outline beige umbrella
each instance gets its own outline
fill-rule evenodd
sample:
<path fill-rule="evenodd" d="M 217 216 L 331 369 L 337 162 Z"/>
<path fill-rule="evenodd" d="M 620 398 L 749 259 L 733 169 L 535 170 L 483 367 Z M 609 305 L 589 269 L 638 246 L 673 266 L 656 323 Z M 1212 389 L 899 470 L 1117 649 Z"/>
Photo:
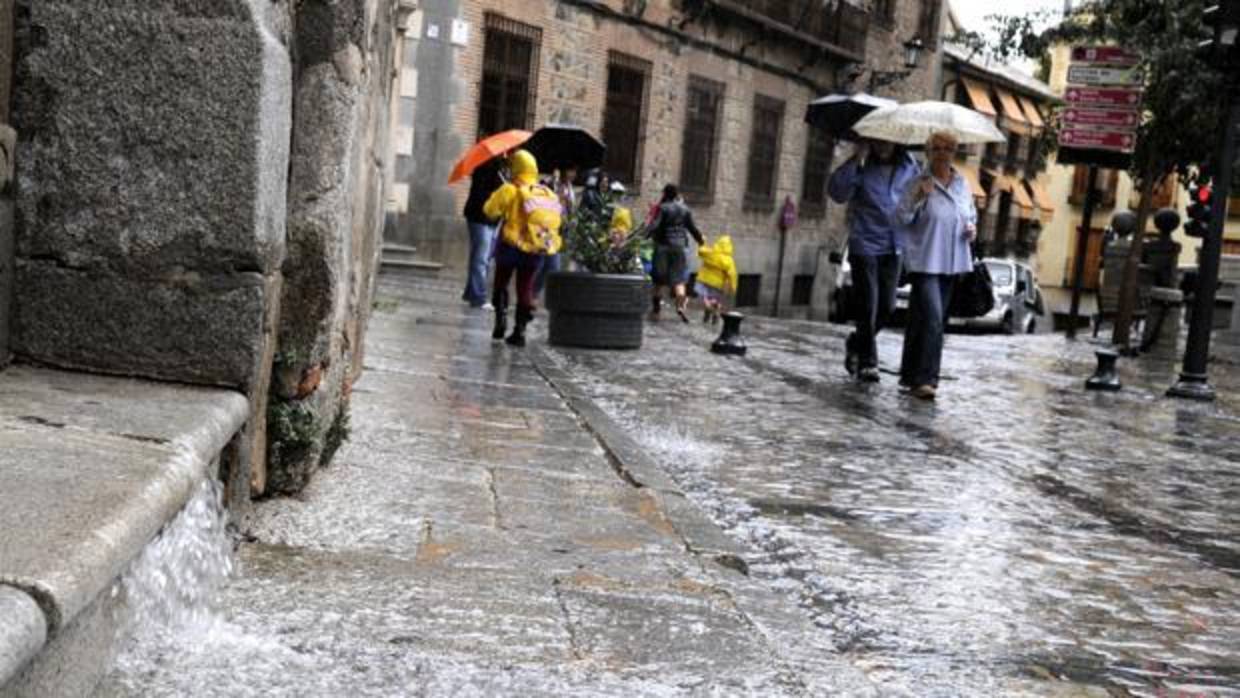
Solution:
<path fill-rule="evenodd" d="M 853 128 L 856 133 L 864 137 L 909 145 L 923 145 L 932 133 L 943 131 L 953 133 L 961 144 L 1004 142 L 1006 138 L 989 117 L 959 105 L 938 101 L 923 101 L 879 109 L 868 114 L 856 123 Z"/>

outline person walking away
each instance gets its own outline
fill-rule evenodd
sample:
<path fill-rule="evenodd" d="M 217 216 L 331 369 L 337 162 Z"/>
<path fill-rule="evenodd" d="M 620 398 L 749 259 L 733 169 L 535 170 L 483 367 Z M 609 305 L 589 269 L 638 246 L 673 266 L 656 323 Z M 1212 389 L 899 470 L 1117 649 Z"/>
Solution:
<path fill-rule="evenodd" d="M 894 219 L 894 214 L 905 186 L 918 175 L 920 168 L 908 152 L 890 142 L 864 140 L 859 143 L 855 153 L 832 174 L 827 188 L 831 198 L 838 203 L 847 204 L 848 254 L 852 277 L 852 311 L 856 329 L 847 337 L 845 367 L 849 374 L 871 383 L 879 380 L 876 334 L 886 325 L 894 308 L 901 264 L 901 246 Z"/>
<path fill-rule="evenodd" d="M 965 179 L 952 165 L 958 142 L 953 133 L 944 131 L 934 133 L 925 145 L 929 162 L 925 171 L 909 182 L 900 199 L 897 215 L 905 245 L 905 263 L 912 288 L 901 363 L 901 386 L 910 390 L 915 397 L 929 400 L 935 398 L 938 386 L 948 308 L 956 278 L 972 270 L 970 243 L 976 235 L 977 213 L 970 188 Z"/>
<path fill-rule="evenodd" d="M 738 281 L 738 275 L 733 256 L 733 246 L 730 236 L 722 235 L 712 244 L 701 245 L 698 251 L 702 264 L 699 270 L 695 286 L 696 293 L 702 298 L 704 307 L 704 321 L 715 325 L 719 320 L 726 297 L 735 293 Z"/>
<path fill-rule="evenodd" d="M 661 309 L 663 288 L 668 287 L 673 288 L 676 312 L 683 322 L 688 323 L 688 318 L 685 312 L 687 301 L 685 286 L 687 278 L 687 255 L 688 239 L 690 234 L 700 247 L 705 239 L 695 224 L 691 211 L 680 197 L 678 188 L 673 184 L 667 184 L 664 188 L 660 206 L 648 233 L 655 243 L 652 274 L 654 286 L 652 301 L 652 319 L 657 320 Z"/>
<path fill-rule="evenodd" d="M 483 208 L 486 201 L 503 183 L 499 174 L 500 159 L 492 159 L 472 172 L 470 189 L 463 212 L 470 236 L 469 261 L 465 288 L 461 298 L 473 308 L 490 310 L 492 305 L 487 299 L 487 281 L 496 230 L 494 222 L 484 214 Z"/>
<path fill-rule="evenodd" d="M 494 339 L 503 339 L 507 328 L 508 285 L 515 272 L 517 300 L 514 329 L 505 341 L 510 345 L 520 347 L 525 345 L 525 328 L 533 316 L 535 277 L 545 258 L 558 252 L 561 246 L 560 229 L 562 218 L 562 209 L 559 199 L 551 189 L 538 183 L 538 168 L 534 155 L 519 149 L 509 159 L 514 181 L 501 185 L 484 204 L 484 213 L 491 220 L 503 218 L 504 222 L 496 252 L 496 267 L 492 297 L 495 312 Z"/>

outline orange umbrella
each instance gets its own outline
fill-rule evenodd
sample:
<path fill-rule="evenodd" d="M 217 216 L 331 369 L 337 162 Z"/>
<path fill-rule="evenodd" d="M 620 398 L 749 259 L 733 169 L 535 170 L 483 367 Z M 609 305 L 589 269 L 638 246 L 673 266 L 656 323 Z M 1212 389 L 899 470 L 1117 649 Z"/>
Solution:
<path fill-rule="evenodd" d="M 471 174 L 477 168 L 488 161 L 521 145 L 531 138 L 531 132 L 520 130 L 510 130 L 486 137 L 468 149 L 455 166 L 447 182 L 452 184 Z"/>

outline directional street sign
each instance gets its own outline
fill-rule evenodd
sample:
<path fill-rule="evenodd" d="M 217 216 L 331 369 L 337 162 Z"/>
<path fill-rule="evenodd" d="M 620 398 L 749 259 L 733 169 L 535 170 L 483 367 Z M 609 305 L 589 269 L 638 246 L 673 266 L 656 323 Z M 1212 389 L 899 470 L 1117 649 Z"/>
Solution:
<path fill-rule="evenodd" d="M 1139 54 L 1131 52 L 1123 48 L 1114 46 L 1081 46 L 1072 49 L 1071 58 L 1072 63 L 1116 66 L 1114 67 L 1133 66 L 1139 63 L 1140 58 Z"/>
<path fill-rule="evenodd" d="M 1060 145 L 1076 148 L 1082 148 L 1128 152 L 1132 151 L 1135 147 L 1136 137 L 1131 131 L 1108 131 L 1093 129 L 1066 128 L 1060 131 L 1059 138 Z"/>
<path fill-rule="evenodd" d="M 1142 81 L 1142 73 L 1134 67 L 1116 68 L 1079 64 L 1073 64 L 1069 66 L 1067 80 L 1069 84 L 1097 86 L 1107 85 L 1126 86 L 1140 85 Z"/>
<path fill-rule="evenodd" d="M 1069 86 L 1065 92 L 1065 98 L 1068 103 L 1075 106 L 1124 107 L 1135 109 L 1140 104 L 1142 93 L 1140 89 L 1124 88 L 1098 88 Z"/>
<path fill-rule="evenodd" d="M 1090 109 L 1075 107 L 1069 107 L 1063 111 L 1063 120 L 1066 126 L 1071 128 L 1094 127 L 1102 127 L 1115 130 L 1132 129 L 1138 126 L 1139 120 L 1138 112 L 1134 110 L 1098 109 Z"/>

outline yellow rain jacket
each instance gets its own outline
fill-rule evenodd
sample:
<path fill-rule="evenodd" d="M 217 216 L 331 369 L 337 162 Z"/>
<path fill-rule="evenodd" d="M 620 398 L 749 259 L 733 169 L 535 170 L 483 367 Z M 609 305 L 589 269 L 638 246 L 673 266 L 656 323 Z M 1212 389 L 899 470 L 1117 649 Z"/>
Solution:
<path fill-rule="evenodd" d="M 559 209 L 559 201 L 554 192 L 538 183 L 538 165 L 533 155 L 524 150 L 517 150 L 509 159 L 514 182 L 504 184 L 489 197 L 483 208 L 484 215 L 493 220 L 503 218 L 502 241 L 528 254 L 556 254 L 563 244 L 560 235 L 560 213 L 545 210 L 553 202 Z M 531 219 L 537 219 L 532 226 Z"/>
<path fill-rule="evenodd" d="M 730 294 L 736 291 L 738 280 L 738 273 L 733 258 L 733 248 L 730 236 L 724 235 L 712 244 L 699 245 L 699 255 L 702 261 L 702 265 L 698 272 L 697 281 L 707 286 L 718 289 Z"/>
<path fill-rule="evenodd" d="M 627 235 L 633 228 L 633 224 L 631 211 L 627 208 L 615 206 L 610 224 L 610 230 L 614 232 L 618 231 Z"/>

